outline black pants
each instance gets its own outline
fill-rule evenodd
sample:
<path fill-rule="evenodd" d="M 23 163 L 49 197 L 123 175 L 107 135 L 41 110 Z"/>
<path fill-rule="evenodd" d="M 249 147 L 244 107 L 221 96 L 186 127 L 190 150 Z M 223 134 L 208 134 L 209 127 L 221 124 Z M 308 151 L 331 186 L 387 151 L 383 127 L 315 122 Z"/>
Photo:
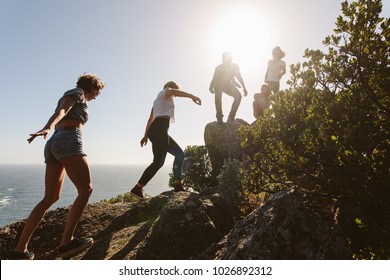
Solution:
<path fill-rule="evenodd" d="M 166 157 L 167 153 L 171 154 L 175 157 L 173 165 L 173 172 L 175 180 L 181 180 L 182 176 L 181 171 L 183 162 L 185 157 L 184 153 L 177 143 L 168 135 L 169 124 L 169 120 L 164 118 L 156 118 L 151 125 L 148 132 L 148 137 L 152 144 L 153 155 L 154 155 L 153 161 L 146 169 L 138 182 L 145 186 L 153 177 L 157 172 L 164 164 Z"/>

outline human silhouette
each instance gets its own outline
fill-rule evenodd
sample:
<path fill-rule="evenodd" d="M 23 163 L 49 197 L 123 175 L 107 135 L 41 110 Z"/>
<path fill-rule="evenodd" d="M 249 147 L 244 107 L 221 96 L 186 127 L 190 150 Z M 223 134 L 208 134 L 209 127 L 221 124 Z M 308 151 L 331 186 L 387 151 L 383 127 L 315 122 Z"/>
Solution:
<path fill-rule="evenodd" d="M 258 119 L 264 115 L 265 110 L 269 108 L 270 106 L 270 101 L 269 99 L 271 92 L 270 86 L 267 84 L 263 84 L 261 88 L 261 89 L 260 93 L 255 93 L 254 95 L 253 108 L 253 114 L 256 119 Z"/>
<path fill-rule="evenodd" d="M 174 156 L 173 171 L 174 180 L 173 185 L 175 192 L 184 191 L 181 181 L 182 179 L 182 166 L 185 155 L 183 151 L 177 143 L 169 136 L 168 131 L 170 123 L 174 121 L 174 111 L 175 107 L 174 102 L 174 97 L 183 97 L 190 98 L 196 104 L 201 105 L 201 101 L 198 97 L 186 92 L 180 90 L 178 85 L 174 81 L 170 81 L 165 84 L 155 100 L 147 123 L 144 135 L 140 142 L 141 147 L 147 144 L 148 138 L 152 143 L 152 149 L 154 157 L 152 162 L 143 173 L 137 184 L 131 189 L 130 194 L 141 200 L 145 200 L 143 189 L 146 185 L 163 165 L 168 152 Z"/>
<path fill-rule="evenodd" d="M 273 58 L 272 59 L 268 61 L 268 65 L 265 77 L 265 83 L 266 83 L 271 86 L 270 87 L 272 92 L 275 93 L 279 91 L 280 89 L 280 81 L 282 77 L 286 72 L 286 65 L 285 61 L 281 60 L 285 57 L 285 52 L 281 50 L 282 49 L 278 46 L 272 50 L 272 54 Z"/>
<path fill-rule="evenodd" d="M 18 243 L 14 250 L 10 254 L 10 259 L 34 259 L 34 254 L 27 249 L 30 240 L 35 230 L 50 207 L 59 199 L 63 185 L 66 173 L 77 189 L 78 194 L 69 211 L 68 217 L 58 249 L 60 257 L 65 258 L 70 258 L 93 244 L 93 239 L 85 237 L 74 238 L 74 232 L 81 216 L 92 192 L 92 185 L 91 176 L 86 154 L 83 152 L 82 137 L 82 128 L 88 119 L 88 110 L 87 102 L 96 99 L 100 92 L 104 88 L 104 84 L 97 76 L 89 74 L 85 74 L 80 76 L 77 82 L 76 88 L 67 91 L 59 100 L 54 113 L 50 118 L 44 128 L 37 132 L 30 134 L 28 141 L 30 144 L 37 136 L 43 136 L 45 140 L 49 134 L 51 129 L 56 128 L 50 139 L 46 143 L 44 153 L 46 166 L 45 179 L 45 191 L 44 198 L 35 206 L 27 220 L 22 232 Z"/>
<path fill-rule="evenodd" d="M 222 64 L 218 65 L 215 70 L 209 89 L 210 92 L 215 94 L 215 98 L 216 116 L 218 124 L 223 122 L 222 101 L 222 94 L 223 92 L 230 96 L 234 98 L 230 112 L 228 118 L 228 122 L 234 122 L 236 114 L 242 98 L 241 94 L 238 88 L 243 88 L 244 96 L 247 96 L 247 91 L 242 77 L 239 68 L 237 64 L 233 63 L 233 58 L 231 52 L 224 52 L 222 56 Z M 239 83 L 235 80 L 237 79 Z"/>

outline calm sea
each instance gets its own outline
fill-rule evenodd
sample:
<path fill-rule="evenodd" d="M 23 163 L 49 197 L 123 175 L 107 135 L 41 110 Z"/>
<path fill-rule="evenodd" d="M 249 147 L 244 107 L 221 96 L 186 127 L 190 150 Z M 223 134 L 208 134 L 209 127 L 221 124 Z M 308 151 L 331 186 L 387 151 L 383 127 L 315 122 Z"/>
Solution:
<path fill-rule="evenodd" d="M 45 164 L 40 165 L 0 165 L 0 227 L 22 219 L 27 218 L 34 206 L 42 199 L 44 192 L 44 182 Z M 90 203 L 97 202 L 103 199 L 109 199 L 118 195 L 129 191 L 135 184 L 146 167 L 146 165 L 91 165 L 91 170 L 94 190 L 90 199 Z M 165 164 L 145 188 L 145 193 L 151 196 L 155 196 L 170 189 L 168 186 L 169 174 L 171 171 L 169 164 Z M 54 204 L 50 210 L 60 207 L 71 205 L 77 193 L 76 189 L 69 179 L 66 177 L 60 199 Z"/>

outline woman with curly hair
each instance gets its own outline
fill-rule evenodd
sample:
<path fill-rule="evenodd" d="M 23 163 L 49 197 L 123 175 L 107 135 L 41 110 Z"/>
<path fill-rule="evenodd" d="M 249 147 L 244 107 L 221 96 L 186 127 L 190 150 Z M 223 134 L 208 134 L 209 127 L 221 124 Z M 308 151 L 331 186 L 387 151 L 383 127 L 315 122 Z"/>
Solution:
<path fill-rule="evenodd" d="M 68 217 L 60 244 L 58 250 L 61 258 L 69 258 L 79 253 L 93 244 L 93 238 L 74 238 L 74 232 L 81 216 L 92 192 L 92 184 L 89 166 L 86 155 L 83 151 L 82 142 L 82 128 L 88 119 L 88 109 L 87 102 L 96 99 L 105 85 L 97 76 L 89 74 L 84 74 L 79 77 L 76 88 L 67 91 L 59 100 L 54 113 L 43 128 L 37 132 L 30 134 L 28 141 L 30 144 L 37 136 L 43 136 L 45 140 L 54 127 L 54 133 L 45 145 L 44 154 L 46 166 L 45 179 L 45 191 L 43 199 L 35 206 L 27 220 L 22 232 L 18 243 L 14 250 L 10 254 L 10 259 L 34 259 L 34 254 L 28 251 L 27 248 L 32 235 L 39 224 L 50 207 L 59 199 L 64 181 L 66 173 L 77 189 L 78 194 L 69 211 Z"/>
<path fill-rule="evenodd" d="M 282 77 L 286 72 L 286 64 L 284 60 L 282 60 L 285 56 L 285 52 L 281 50 L 281 48 L 277 46 L 272 50 L 272 54 L 273 58 L 272 59 L 268 61 L 268 65 L 265 77 L 265 83 L 266 83 L 270 86 L 271 90 L 274 94 L 279 91 L 280 87 L 280 81 Z"/>

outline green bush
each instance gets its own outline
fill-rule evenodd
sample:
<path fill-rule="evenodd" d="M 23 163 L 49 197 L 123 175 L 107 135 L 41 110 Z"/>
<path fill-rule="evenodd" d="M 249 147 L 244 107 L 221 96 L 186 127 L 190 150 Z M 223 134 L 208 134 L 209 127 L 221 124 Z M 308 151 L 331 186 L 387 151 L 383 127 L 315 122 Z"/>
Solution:
<path fill-rule="evenodd" d="M 319 194 L 330 196 L 339 202 L 339 206 L 344 216 L 344 226 L 351 232 L 350 241 L 356 258 L 390 258 L 390 238 L 374 238 L 376 232 L 386 232 L 390 234 L 390 83 L 390 34 L 389 19 L 381 18 L 382 2 L 378 0 L 369 1 L 361 0 L 350 4 L 346 2 L 342 3 L 342 15 L 338 17 L 334 34 L 325 39 L 324 44 L 329 47 L 327 53 L 317 50 L 306 50 L 304 56 L 306 62 L 290 66 L 291 76 L 288 89 L 272 96 L 273 107 L 254 126 L 241 128 L 240 134 L 245 151 L 258 166 L 258 172 L 262 172 L 265 184 L 281 184 L 287 187 L 290 183 Z M 354 221 L 364 215 L 365 229 L 356 227 Z"/>
<path fill-rule="evenodd" d="M 186 157 L 183 166 L 183 184 L 184 188 L 193 190 L 199 192 L 204 189 L 206 189 L 217 185 L 217 181 L 215 177 L 216 176 L 212 176 L 212 167 L 208 152 L 205 146 L 187 146 L 185 150 Z M 173 180 L 173 174 L 170 174 L 170 186 L 172 186 Z"/>
<path fill-rule="evenodd" d="M 256 163 L 248 158 L 245 158 L 241 161 L 234 159 L 225 160 L 220 174 L 218 177 L 218 181 L 226 200 L 234 209 L 233 211 L 235 218 L 240 219 L 247 215 L 255 209 L 259 207 L 262 202 L 267 198 L 269 194 L 281 189 L 278 187 L 264 184 L 265 182 L 262 172 L 257 167 Z"/>

